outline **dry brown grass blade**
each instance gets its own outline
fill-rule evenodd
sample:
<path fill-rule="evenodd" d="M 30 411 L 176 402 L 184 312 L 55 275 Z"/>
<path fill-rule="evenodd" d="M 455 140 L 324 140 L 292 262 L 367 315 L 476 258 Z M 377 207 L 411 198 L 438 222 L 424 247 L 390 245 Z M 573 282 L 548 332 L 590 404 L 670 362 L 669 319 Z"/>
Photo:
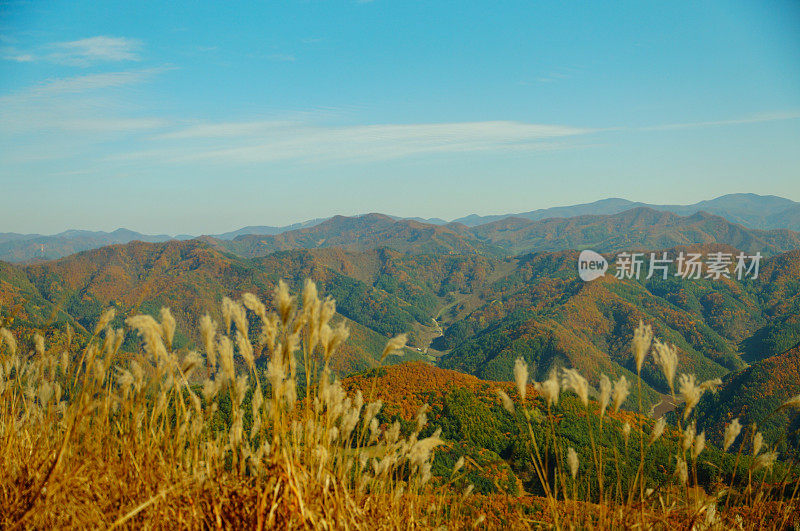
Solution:
<path fill-rule="evenodd" d="M 64 436 L 56 457 L 44 478 L 39 485 L 35 488 L 33 498 L 28 502 L 28 507 L 19 519 L 12 525 L 10 529 L 19 529 L 24 523 L 32 514 L 37 502 L 45 491 L 45 488 L 57 470 L 61 462 L 68 443 L 77 423 L 79 420 L 79 415 L 76 415 Z M 83 408 L 81 412 L 85 412 L 88 408 Z"/>
<path fill-rule="evenodd" d="M 128 521 L 142 511 L 160 499 L 162 499 L 178 488 L 185 486 L 187 482 L 182 482 L 184 483 L 177 484 L 167 489 L 165 489 L 133 509 L 113 522 L 109 529 L 114 529 L 119 527 Z"/>

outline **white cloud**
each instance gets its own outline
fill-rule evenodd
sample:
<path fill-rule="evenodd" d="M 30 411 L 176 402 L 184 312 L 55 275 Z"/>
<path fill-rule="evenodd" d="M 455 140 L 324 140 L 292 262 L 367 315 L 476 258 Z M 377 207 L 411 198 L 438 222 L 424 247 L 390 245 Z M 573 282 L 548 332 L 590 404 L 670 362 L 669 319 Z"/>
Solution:
<path fill-rule="evenodd" d="M 114 72 L 50 79 L 21 91 L 0 97 L 0 106 L 13 101 L 23 102 L 38 98 L 72 94 L 78 94 L 103 89 L 116 88 L 139 83 L 167 69 L 161 68 Z"/>
<path fill-rule="evenodd" d="M 277 130 L 299 125 L 298 121 L 277 120 L 273 121 L 211 123 L 193 125 L 174 131 L 157 136 L 158 140 L 205 138 L 242 137 L 250 135 L 268 134 Z"/>
<path fill-rule="evenodd" d="M 158 118 L 125 116 L 124 110 L 110 96 L 113 90 L 136 84 L 154 75 L 164 69 L 149 69 L 144 70 L 107 73 L 52 79 L 18 92 L 0 96 L 0 136 L 7 137 L 38 132 L 49 133 L 61 131 L 106 133 L 151 130 L 165 125 L 166 121 Z"/>
<path fill-rule="evenodd" d="M 656 131 L 677 130 L 698 128 L 737 125 L 791 120 L 800 118 L 800 111 L 781 111 L 783 112 L 762 113 L 735 119 L 715 121 L 695 122 L 668 124 L 644 127 L 639 130 L 648 131 Z"/>
<path fill-rule="evenodd" d="M 37 59 L 33 55 L 25 53 L 20 52 L 13 48 L 6 48 L 2 50 L 3 58 L 4 59 L 11 61 L 23 63 L 29 62 L 33 62 Z"/>
<path fill-rule="evenodd" d="M 138 40 L 120 37 L 96 36 L 73 41 L 52 43 L 27 51 L 23 51 L 12 47 L 3 49 L 2 54 L 3 59 L 20 62 L 46 61 L 65 65 L 85 67 L 100 63 L 109 62 L 136 61 L 140 60 L 139 52 L 143 44 Z"/>
<path fill-rule="evenodd" d="M 506 121 L 468 122 L 429 124 L 393 124 L 342 126 L 338 127 L 288 121 L 255 122 L 203 124 L 195 125 L 154 137 L 159 142 L 170 142 L 169 147 L 121 155 L 114 158 L 158 160 L 163 163 L 187 163 L 204 162 L 230 164 L 253 164 L 278 161 L 346 163 L 394 159 L 427 154 L 502 151 L 526 151 L 549 150 L 565 146 L 557 143 L 566 138 L 590 133 L 594 130 L 558 125 L 545 125 Z"/>
<path fill-rule="evenodd" d="M 138 52 L 142 45 L 138 40 L 117 37 L 97 36 L 89 38 L 67 42 L 55 43 L 51 46 L 57 50 L 48 57 L 52 61 L 81 66 L 87 66 L 94 63 L 103 62 L 138 61 L 140 57 Z"/>

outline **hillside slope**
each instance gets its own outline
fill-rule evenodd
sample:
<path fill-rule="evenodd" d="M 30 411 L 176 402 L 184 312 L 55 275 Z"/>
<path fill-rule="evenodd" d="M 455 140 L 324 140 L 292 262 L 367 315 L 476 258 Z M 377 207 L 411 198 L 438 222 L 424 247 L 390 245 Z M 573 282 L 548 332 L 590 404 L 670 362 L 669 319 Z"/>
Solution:
<path fill-rule="evenodd" d="M 199 240 L 150 244 L 138 242 L 87 251 L 56 261 L 20 267 L 4 264 L 0 269 L 0 295 L 6 316 L 13 313 L 32 326 L 56 322 L 73 322 L 79 327 L 89 327 L 105 307 L 117 308 L 116 326 L 121 326 L 125 317 L 137 312 L 156 314 L 162 306 L 170 306 L 183 332 L 175 339 L 178 347 L 198 344 L 197 319 L 207 311 L 220 322 L 219 304 L 223 296 L 236 297 L 247 291 L 268 300 L 279 279 L 285 279 L 298 291 L 307 277 L 316 280 L 322 293 L 336 298 L 338 314 L 352 323 L 354 337 L 338 371 L 343 374 L 373 366 L 387 337 L 410 331 L 410 354 L 429 360 L 441 355 L 440 365 L 493 380 L 509 380 L 514 358 L 524 356 L 539 380 L 555 366 L 577 367 L 595 383 L 601 372 L 611 375 L 631 374 L 633 366 L 627 342 L 639 319 L 652 323 L 658 336 L 679 346 L 682 370 L 695 372 L 702 378 L 721 376 L 752 361 L 771 356 L 784 346 L 800 342 L 800 252 L 796 251 L 765 260 L 758 280 L 617 279 L 610 275 L 587 284 L 576 278 L 577 252 L 537 253 L 502 259 L 476 255 L 448 255 L 408 254 L 384 248 L 359 252 L 334 248 L 282 251 L 252 260 L 223 252 Z M 666 390 L 660 372 L 648 361 L 643 374 L 649 390 Z M 732 248 L 712 245 L 681 250 L 737 252 Z"/>
<path fill-rule="evenodd" d="M 751 366 L 727 376 L 718 394 L 704 397 L 698 409 L 699 418 L 702 423 L 709 426 L 709 434 L 715 442 L 721 441 L 725 425 L 735 418 L 739 418 L 744 427 L 755 423 L 768 440 L 780 440 L 779 449 L 783 452 L 800 449 L 800 418 L 796 411 L 790 410 L 774 413 L 786 400 L 800 394 L 800 343 L 791 349 L 756 363 Z"/>

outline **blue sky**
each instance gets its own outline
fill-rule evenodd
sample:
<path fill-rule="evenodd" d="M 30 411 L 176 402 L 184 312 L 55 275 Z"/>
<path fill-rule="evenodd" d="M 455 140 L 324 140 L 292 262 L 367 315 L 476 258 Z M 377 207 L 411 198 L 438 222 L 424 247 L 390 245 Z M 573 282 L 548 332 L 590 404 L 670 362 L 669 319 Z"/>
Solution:
<path fill-rule="evenodd" d="M 462 215 L 516 212 L 614 197 L 657 203 L 688 203 L 734 192 L 774 194 L 800 201 L 800 2 L 740 1 L 710 2 L 516 2 L 316 1 L 251 3 L 27 1 L 0 3 L 0 231 L 53 233 L 69 228 L 111 230 L 122 226 L 148 233 L 215 233 L 250 225 L 281 225 L 315 217 L 372 212 L 451 219 Z"/>

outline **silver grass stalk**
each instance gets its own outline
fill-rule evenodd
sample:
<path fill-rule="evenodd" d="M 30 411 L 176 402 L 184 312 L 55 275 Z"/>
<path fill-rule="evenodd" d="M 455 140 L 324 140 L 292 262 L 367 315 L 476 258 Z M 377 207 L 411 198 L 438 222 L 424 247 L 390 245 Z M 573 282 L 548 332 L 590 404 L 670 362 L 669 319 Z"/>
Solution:
<path fill-rule="evenodd" d="M 695 437 L 692 448 L 692 456 L 695 460 L 704 450 L 706 441 L 705 433 L 704 431 Z"/>
<path fill-rule="evenodd" d="M 674 381 L 678 363 L 678 355 L 676 347 L 673 344 L 672 346 L 655 339 L 654 346 L 654 358 L 658 365 L 660 366 L 670 388 L 674 392 Z"/>
<path fill-rule="evenodd" d="M 567 456 L 567 461 L 569 468 L 571 476 L 574 480 L 576 478 L 579 467 L 579 459 L 577 454 L 573 447 L 569 446 Z"/>
<path fill-rule="evenodd" d="M 547 380 L 535 383 L 535 388 L 542 396 L 550 408 L 558 404 L 559 397 L 561 389 L 555 370 L 552 370 Z"/>
<path fill-rule="evenodd" d="M 213 368 L 217 363 L 217 359 L 214 339 L 216 335 L 217 323 L 211 319 L 210 315 L 206 314 L 200 318 L 200 328 L 202 340 L 206 350 L 206 354 L 209 366 Z"/>
<path fill-rule="evenodd" d="M 576 369 L 564 369 L 563 372 L 562 384 L 564 388 L 570 389 L 576 393 L 580 399 L 584 407 L 588 407 L 589 389 L 588 382 Z"/>
<path fill-rule="evenodd" d="M 612 395 L 613 397 L 613 408 L 615 412 L 618 412 L 620 408 L 630 394 L 630 384 L 625 376 L 621 376 L 614 384 Z"/>
<path fill-rule="evenodd" d="M 682 447 L 684 452 L 688 451 L 692 446 L 696 433 L 696 426 L 694 422 L 693 422 L 684 429 Z"/>
<path fill-rule="evenodd" d="M 753 438 L 753 451 L 752 455 L 757 456 L 763 448 L 763 435 L 761 432 L 757 432 Z"/>
<path fill-rule="evenodd" d="M 666 425 L 666 421 L 664 417 L 660 417 L 656 422 L 650 437 L 649 444 L 653 445 L 652 444 L 662 436 L 665 430 Z"/>
<path fill-rule="evenodd" d="M 114 308 L 111 308 L 104 311 L 101 315 L 95 327 L 94 331 L 94 335 L 96 335 L 106 327 L 113 319 L 116 313 Z"/>
<path fill-rule="evenodd" d="M 162 336 L 166 342 L 169 349 L 171 350 L 175 331 L 176 329 L 176 322 L 169 308 L 163 307 L 160 311 L 162 334 Z"/>
<path fill-rule="evenodd" d="M 44 338 L 39 333 L 35 333 L 34 336 L 35 351 L 39 357 L 44 356 L 45 350 L 45 342 Z"/>
<path fill-rule="evenodd" d="M 752 465 L 753 471 L 764 469 L 771 470 L 777 459 L 777 452 L 773 450 L 772 451 L 768 451 L 756 457 Z"/>
<path fill-rule="evenodd" d="M 513 415 L 515 412 L 515 408 L 513 402 L 507 394 L 501 389 L 497 388 L 495 390 L 500 399 L 504 409 L 509 413 Z"/>
<path fill-rule="evenodd" d="M 600 417 L 603 417 L 610 402 L 612 387 L 611 381 L 605 374 L 601 374 L 599 382 L 599 393 Z"/>
<path fill-rule="evenodd" d="M 740 423 L 739 418 L 736 418 L 728 424 L 727 424 L 724 431 L 723 446 L 723 450 L 727 452 L 741 432 L 742 427 Z"/>
<path fill-rule="evenodd" d="M 395 354 L 403 350 L 407 343 L 407 334 L 403 333 L 405 334 L 400 334 L 390 339 L 385 346 L 380 359 L 383 361 L 388 355 Z"/>
<path fill-rule="evenodd" d="M 653 336 L 652 331 L 652 327 L 649 325 L 645 325 L 640 319 L 639 326 L 634 331 L 634 336 L 632 342 L 632 350 L 638 373 L 641 373 L 642 365 L 648 351 L 649 351 Z"/>
<path fill-rule="evenodd" d="M 699 402 L 704 390 L 702 386 L 697 385 L 694 374 L 681 374 L 679 378 L 679 386 L 680 394 L 684 400 L 685 406 L 683 417 L 685 421 Z"/>
<path fill-rule="evenodd" d="M 521 398 L 524 402 L 526 396 L 528 377 L 528 368 L 523 358 L 520 357 L 516 359 L 513 371 L 516 387 Z"/>
<path fill-rule="evenodd" d="M 0 338 L 7 346 L 9 351 L 12 357 L 16 355 L 17 343 L 15 338 L 7 328 L 3 327 L 4 328 L 0 328 Z"/>
<path fill-rule="evenodd" d="M 677 458 L 675 474 L 681 484 L 684 485 L 688 482 L 688 467 L 686 461 L 682 457 L 678 456 Z"/>

